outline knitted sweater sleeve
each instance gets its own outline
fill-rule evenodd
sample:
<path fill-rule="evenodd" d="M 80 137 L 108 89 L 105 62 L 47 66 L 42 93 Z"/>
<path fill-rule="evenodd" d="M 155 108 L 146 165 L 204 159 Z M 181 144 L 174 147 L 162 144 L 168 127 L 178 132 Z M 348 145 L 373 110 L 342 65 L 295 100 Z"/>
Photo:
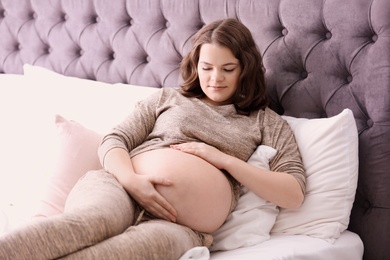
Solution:
<path fill-rule="evenodd" d="M 266 122 L 266 126 L 263 133 L 263 144 L 270 146 L 277 150 L 277 152 L 270 162 L 270 168 L 272 171 L 285 172 L 290 174 L 296 178 L 300 185 L 303 192 L 305 193 L 306 185 L 306 177 L 304 168 L 300 152 L 293 133 L 287 122 L 279 116 L 271 112 L 266 119 L 269 122 Z"/>
<path fill-rule="evenodd" d="M 136 147 L 143 143 L 153 128 L 157 117 L 157 106 L 159 102 L 161 91 L 158 91 L 146 99 L 138 102 L 130 114 L 120 124 L 113 128 L 111 132 L 104 136 L 98 150 L 98 154 L 100 162 L 104 167 L 104 158 L 109 151 L 114 148 L 122 148 L 129 152 Z"/>

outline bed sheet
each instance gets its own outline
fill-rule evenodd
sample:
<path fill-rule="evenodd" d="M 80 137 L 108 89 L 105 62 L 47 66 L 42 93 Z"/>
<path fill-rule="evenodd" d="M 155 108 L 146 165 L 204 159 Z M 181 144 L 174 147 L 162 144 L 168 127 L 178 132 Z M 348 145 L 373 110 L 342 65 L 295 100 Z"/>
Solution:
<path fill-rule="evenodd" d="M 363 251 L 364 250 L 362 242 L 358 235 L 347 230 L 333 243 L 329 243 L 323 240 L 302 235 L 286 235 L 272 236 L 269 240 L 265 241 L 258 245 L 250 247 L 236 249 L 231 251 L 217 252 L 211 254 L 211 260 L 235 260 L 239 259 L 252 260 L 256 260 L 260 259 L 265 260 L 297 260 L 295 259 L 304 260 L 327 260 L 332 259 L 353 260 L 362 259 Z"/>

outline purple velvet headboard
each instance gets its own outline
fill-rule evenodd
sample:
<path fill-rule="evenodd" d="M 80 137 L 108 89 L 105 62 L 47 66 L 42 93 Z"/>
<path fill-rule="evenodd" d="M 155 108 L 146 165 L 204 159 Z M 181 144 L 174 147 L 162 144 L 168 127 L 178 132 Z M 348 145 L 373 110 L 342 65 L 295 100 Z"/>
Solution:
<path fill-rule="evenodd" d="M 39 0 L 0 0 L 0 73 L 22 73 L 22 64 L 27 63 L 43 66 L 63 74 L 107 82 L 119 82 L 158 87 L 178 86 L 180 79 L 178 65 L 190 46 L 190 37 L 205 24 L 217 19 L 232 17 L 238 18 L 250 28 L 264 57 L 267 81 L 273 109 L 280 113 L 298 117 L 316 118 L 333 116 L 348 107 L 353 111 L 359 133 L 359 156 L 360 160 L 358 189 L 351 217 L 349 229 L 360 235 L 365 247 L 364 259 L 386 259 L 390 254 L 390 0 L 183 0 L 118 0 L 114 1 L 100 0 L 59 0 L 55 1 Z"/>

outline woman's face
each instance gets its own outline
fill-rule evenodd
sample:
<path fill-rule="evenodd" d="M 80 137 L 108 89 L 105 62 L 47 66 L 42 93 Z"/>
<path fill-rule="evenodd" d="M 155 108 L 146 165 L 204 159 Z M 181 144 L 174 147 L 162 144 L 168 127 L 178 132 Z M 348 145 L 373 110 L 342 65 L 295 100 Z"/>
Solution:
<path fill-rule="evenodd" d="M 232 98 L 238 86 L 238 83 L 241 72 L 241 67 L 238 59 L 233 54 L 229 48 L 213 44 L 202 44 L 200 51 L 199 61 L 197 67 L 199 79 L 202 91 L 206 94 L 205 101 L 213 105 L 224 105 L 232 103 Z"/>

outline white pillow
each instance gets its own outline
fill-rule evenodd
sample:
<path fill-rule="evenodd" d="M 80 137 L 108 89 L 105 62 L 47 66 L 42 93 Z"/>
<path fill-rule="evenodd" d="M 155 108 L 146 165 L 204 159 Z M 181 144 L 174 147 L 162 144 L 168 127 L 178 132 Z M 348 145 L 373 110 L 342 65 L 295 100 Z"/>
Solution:
<path fill-rule="evenodd" d="M 77 145 L 71 146 L 83 131 L 72 131 L 68 138 L 65 134 L 58 134 L 59 125 L 52 122 L 57 113 L 68 119 L 68 125 L 75 124 L 72 120 L 81 124 L 79 129 L 86 128 L 90 129 L 98 134 L 104 134 L 129 114 L 137 101 L 143 99 L 158 90 L 157 88 L 120 84 L 112 84 L 65 76 L 41 67 L 25 64 L 24 69 L 24 75 L 17 76 L 5 74 L 0 76 L 0 113 L 3 126 L 0 130 L 0 138 L 1 142 L 0 153 L 2 158 L 8 158 L 2 164 L 3 170 L 0 174 L 0 203 L 7 205 L 15 205 L 19 208 L 29 208 L 26 212 L 29 216 L 36 214 L 47 215 L 54 214 L 54 212 L 42 211 L 42 201 L 46 202 L 50 199 L 46 195 L 46 187 L 52 187 L 56 185 L 51 178 L 55 175 L 59 175 L 65 168 L 58 164 L 58 154 L 64 155 L 64 151 L 77 151 L 81 145 L 91 141 L 93 134 Z M 71 165 L 85 163 L 76 160 Z M 19 153 L 21 156 L 24 163 L 20 163 Z M 23 153 L 19 152 L 22 145 Z M 67 157 L 63 161 L 72 159 Z M 53 196 L 52 201 L 57 200 Z M 81 168 L 77 167 L 75 172 Z M 72 180 L 74 176 L 67 179 Z M 62 142 L 69 139 L 69 142 Z"/>
<path fill-rule="evenodd" d="M 25 64 L 23 67 L 25 77 L 30 81 L 34 88 L 40 88 L 42 99 L 51 113 L 51 118 L 58 114 L 70 120 L 76 121 L 84 126 L 100 133 L 106 133 L 115 125 L 122 121 L 130 112 L 136 102 L 159 90 L 156 88 L 131 85 L 118 83 L 112 84 L 74 77 L 65 76 L 42 67 Z"/>
<path fill-rule="evenodd" d="M 51 123 L 46 123 L 50 118 L 45 111 L 45 107 L 41 106 L 37 96 L 41 97 L 41 94 L 38 95 L 31 87 L 30 82 L 22 75 L 0 74 L 0 117 L 1 121 L 0 134 L 0 156 L 1 160 L 0 183 L 0 203 L 4 204 L 24 202 L 24 195 L 29 193 L 29 197 L 34 197 L 38 192 L 32 192 L 31 186 L 36 182 L 35 177 L 28 173 L 41 171 L 41 165 L 37 163 L 36 158 L 40 156 L 38 147 L 45 147 L 46 143 L 42 143 L 41 138 L 45 132 L 46 127 L 50 127 Z"/>
<path fill-rule="evenodd" d="M 241 196 L 235 209 L 228 217 L 225 223 L 218 230 L 213 233 L 214 240 L 209 251 L 228 250 L 255 245 L 269 239 L 270 235 L 270 231 L 275 222 L 275 219 L 279 211 L 278 207 L 274 204 L 269 202 L 258 196 L 244 186 L 241 187 Z M 264 145 L 262 145 L 257 148 L 248 161 L 252 165 L 269 170 L 269 161 L 276 153 L 276 149 Z"/>
<path fill-rule="evenodd" d="M 356 124 L 351 110 L 346 109 L 339 114 L 331 118 L 315 119 L 301 119 L 283 116 L 292 128 L 302 157 L 307 176 L 307 185 L 305 199 L 301 207 L 295 210 L 289 209 L 281 209 L 271 233 L 276 234 L 303 234 L 333 242 L 348 227 L 350 214 L 355 196 L 358 174 L 358 136 Z"/>

